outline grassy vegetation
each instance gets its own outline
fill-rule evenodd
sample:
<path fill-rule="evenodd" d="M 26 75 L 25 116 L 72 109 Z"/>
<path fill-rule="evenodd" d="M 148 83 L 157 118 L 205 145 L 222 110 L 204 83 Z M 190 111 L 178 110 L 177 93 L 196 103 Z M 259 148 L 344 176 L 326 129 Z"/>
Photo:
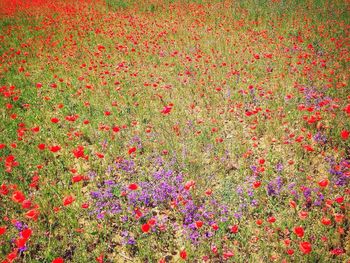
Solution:
<path fill-rule="evenodd" d="M 0 256 L 1 262 L 303 262 L 349 262 L 349 256 L 350 104 L 349 79 L 349 5 L 347 1 L 261 1 L 191 1 L 185 0 L 111 1 L 15 1 L 2 0 L 0 6 Z"/>

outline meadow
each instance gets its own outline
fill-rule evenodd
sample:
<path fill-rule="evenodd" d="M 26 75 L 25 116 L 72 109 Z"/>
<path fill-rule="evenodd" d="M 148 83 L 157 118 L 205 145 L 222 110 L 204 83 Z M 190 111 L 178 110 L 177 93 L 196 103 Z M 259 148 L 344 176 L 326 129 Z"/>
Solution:
<path fill-rule="evenodd" d="M 350 174 L 349 1 L 302 0 L 249 0 L 245 1 L 213 0 L 105 0 L 31 0 L 0 0 L 0 262 L 56 263 L 167 262 L 350 262 Z"/>

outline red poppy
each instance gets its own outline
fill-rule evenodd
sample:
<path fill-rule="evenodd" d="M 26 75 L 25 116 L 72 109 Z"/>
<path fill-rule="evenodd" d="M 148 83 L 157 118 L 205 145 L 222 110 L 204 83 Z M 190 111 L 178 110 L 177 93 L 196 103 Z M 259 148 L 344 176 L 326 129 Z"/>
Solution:
<path fill-rule="evenodd" d="M 265 160 L 263 159 L 259 159 L 259 164 L 263 165 L 265 162 Z"/>
<path fill-rule="evenodd" d="M 63 258 L 59 257 L 60 258 L 56 258 L 51 262 L 54 263 L 64 263 L 64 262 Z"/>
<path fill-rule="evenodd" d="M 37 220 L 39 215 L 39 211 L 35 209 L 31 209 L 33 210 L 30 210 L 25 214 L 27 218 L 32 219 L 35 221 Z"/>
<path fill-rule="evenodd" d="M 82 175 L 77 175 L 72 177 L 72 182 L 74 183 L 79 182 L 84 179 L 84 176 Z"/>
<path fill-rule="evenodd" d="M 212 193 L 213 192 L 212 189 L 208 189 L 205 191 L 205 195 L 210 196 Z"/>
<path fill-rule="evenodd" d="M 195 224 L 197 228 L 201 228 L 203 226 L 203 222 L 201 221 L 196 221 Z"/>
<path fill-rule="evenodd" d="M 134 191 L 138 189 L 138 185 L 136 183 L 132 183 L 127 187 L 131 190 Z"/>
<path fill-rule="evenodd" d="M 276 218 L 272 216 L 270 217 L 266 220 L 270 223 L 274 223 L 276 220 Z"/>
<path fill-rule="evenodd" d="M 100 153 L 96 153 L 96 156 L 101 159 L 104 158 L 104 154 Z"/>
<path fill-rule="evenodd" d="M 23 238 L 19 238 L 15 241 L 17 248 L 21 248 L 25 246 L 27 239 Z"/>
<path fill-rule="evenodd" d="M 120 128 L 117 126 L 115 126 L 112 128 L 113 132 L 117 132 L 116 133 L 120 131 Z"/>
<path fill-rule="evenodd" d="M 330 224 L 332 223 L 330 219 L 324 217 L 321 219 L 321 223 L 326 226 L 332 225 Z"/>
<path fill-rule="evenodd" d="M 147 223 L 152 226 L 156 224 L 156 219 L 152 218 L 150 219 L 149 219 Z"/>
<path fill-rule="evenodd" d="M 89 204 L 85 203 L 80 206 L 84 209 L 85 209 L 89 208 Z"/>
<path fill-rule="evenodd" d="M 261 182 L 259 181 L 255 181 L 253 184 L 253 188 L 255 188 L 255 189 L 260 187 L 261 186 Z"/>
<path fill-rule="evenodd" d="M 56 153 L 54 152 L 58 152 L 61 148 L 60 146 L 56 145 L 50 147 L 50 151 Z"/>
<path fill-rule="evenodd" d="M 131 147 L 130 149 L 129 147 L 128 153 L 129 155 L 135 152 L 136 151 L 136 147 Z"/>
<path fill-rule="evenodd" d="M 15 191 L 12 196 L 12 200 L 18 203 L 22 203 L 25 199 L 25 197 L 23 193 L 19 191 Z"/>
<path fill-rule="evenodd" d="M 3 183 L 0 187 L 0 194 L 5 195 L 7 195 L 9 191 L 6 185 L 4 184 Z"/>
<path fill-rule="evenodd" d="M 349 138 L 350 132 L 347 130 L 342 130 L 341 133 L 341 137 L 343 140 L 347 140 Z"/>
<path fill-rule="evenodd" d="M 85 157 L 84 152 L 84 147 L 82 146 L 78 146 L 77 148 L 73 150 L 73 153 L 76 158 L 83 158 Z"/>
<path fill-rule="evenodd" d="M 342 197 L 338 197 L 334 200 L 338 203 L 342 203 L 344 201 L 344 197 L 340 196 Z"/>
<path fill-rule="evenodd" d="M 142 232 L 144 233 L 148 233 L 149 232 L 151 227 L 150 226 L 147 222 L 145 225 L 144 223 L 141 227 Z"/>
<path fill-rule="evenodd" d="M 0 235 L 2 235 L 6 233 L 6 227 L 5 226 L 1 226 L 0 229 Z"/>
<path fill-rule="evenodd" d="M 327 187 L 329 183 L 328 179 L 324 179 L 318 182 L 318 184 L 319 186 L 323 188 Z"/>
<path fill-rule="evenodd" d="M 236 234 L 238 231 L 238 225 L 234 225 L 229 227 L 230 228 L 230 232 Z"/>
<path fill-rule="evenodd" d="M 63 204 L 64 206 L 68 206 L 69 205 L 75 201 L 75 198 L 72 196 L 68 196 L 63 199 Z"/>
<path fill-rule="evenodd" d="M 181 250 L 183 251 L 180 251 L 180 257 L 185 260 L 187 259 L 187 252 L 185 250 Z"/>
<path fill-rule="evenodd" d="M 342 214 L 334 214 L 334 218 L 337 223 L 341 223 L 343 221 L 344 217 L 344 215 Z"/>
<path fill-rule="evenodd" d="M 17 257 L 17 249 L 14 249 L 12 252 L 7 255 L 7 259 L 11 262 Z"/>
<path fill-rule="evenodd" d="M 59 121 L 59 119 L 57 118 L 51 118 L 51 122 L 54 123 L 58 123 Z"/>
<path fill-rule="evenodd" d="M 288 249 L 287 252 L 288 255 L 293 255 L 294 254 L 294 250 L 292 249 Z"/>
<path fill-rule="evenodd" d="M 46 145 L 44 144 L 39 144 L 38 146 L 39 150 L 44 150 L 46 147 Z"/>
<path fill-rule="evenodd" d="M 234 256 L 234 253 L 231 251 L 227 251 L 223 253 L 223 257 L 225 260 Z"/>
<path fill-rule="evenodd" d="M 161 112 L 162 114 L 166 115 L 170 113 L 172 109 L 172 106 L 165 106 Z"/>
<path fill-rule="evenodd" d="M 308 242 L 301 242 L 299 245 L 300 251 L 304 254 L 308 254 L 312 251 L 312 247 L 310 243 Z"/>
<path fill-rule="evenodd" d="M 308 215 L 308 212 L 304 211 L 301 211 L 299 214 L 300 219 L 306 219 Z"/>
<path fill-rule="evenodd" d="M 96 257 L 96 261 L 99 263 L 103 263 L 103 259 L 104 257 L 102 253 L 97 259 Z"/>
<path fill-rule="evenodd" d="M 341 255 L 345 253 L 344 249 L 340 248 L 336 248 L 332 250 L 329 252 L 333 255 L 337 255 L 335 256 Z"/>
<path fill-rule="evenodd" d="M 211 225 L 212 229 L 215 231 L 219 229 L 219 226 L 218 225 L 214 223 L 214 224 Z"/>
<path fill-rule="evenodd" d="M 195 186 L 195 181 L 191 180 L 189 182 L 188 180 L 185 184 L 185 189 L 188 190 L 189 190 Z"/>
<path fill-rule="evenodd" d="M 300 226 L 294 228 L 294 232 L 298 237 L 302 238 L 304 235 L 304 229 Z"/>
<path fill-rule="evenodd" d="M 21 234 L 23 238 L 27 239 L 30 238 L 31 234 L 32 236 L 32 230 L 28 228 L 23 230 L 22 230 Z"/>

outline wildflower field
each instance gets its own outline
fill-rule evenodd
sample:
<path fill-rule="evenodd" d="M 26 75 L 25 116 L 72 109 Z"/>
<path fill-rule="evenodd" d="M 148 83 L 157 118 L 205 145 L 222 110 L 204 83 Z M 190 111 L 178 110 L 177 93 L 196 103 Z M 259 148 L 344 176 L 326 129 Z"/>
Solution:
<path fill-rule="evenodd" d="M 350 152 L 349 23 L 350 1 L 317 0 L 147 0 L 143 1 L 121 0 L 0 0 L 0 262 L 56 263 L 69 262 L 83 263 L 98 262 L 254 262 L 350 262 Z"/>

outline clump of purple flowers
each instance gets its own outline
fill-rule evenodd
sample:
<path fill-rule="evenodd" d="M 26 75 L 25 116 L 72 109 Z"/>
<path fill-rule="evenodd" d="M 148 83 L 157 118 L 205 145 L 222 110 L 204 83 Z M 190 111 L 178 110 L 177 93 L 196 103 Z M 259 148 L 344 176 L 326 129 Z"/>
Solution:
<path fill-rule="evenodd" d="M 337 163 L 333 158 L 328 157 L 326 160 L 330 164 L 331 168 L 330 167 L 329 172 L 332 176 L 331 180 L 333 184 L 337 186 L 338 187 L 343 187 L 348 185 L 350 181 L 350 160 L 344 159 Z"/>
<path fill-rule="evenodd" d="M 192 180 L 187 179 L 185 175 L 173 168 L 175 162 L 159 162 L 159 157 L 154 159 L 154 164 L 148 172 L 142 171 L 136 172 L 135 163 L 131 160 L 123 160 L 115 164 L 113 168 L 109 168 L 108 174 L 120 174 L 112 179 L 103 181 L 97 185 L 97 189 L 91 192 L 91 196 L 93 203 L 91 213 L 95 215 L 99 219 L 103 219 L 107 214 L 110 218 L 117 217 L 119 222 L 130 221 L 136 220 L 134 225 L 138 225 L 152 218 L 159 224 L 152 227 L 152 232 L 166 230 L 179 232 L 186 236 L 195 244 L 205 239 L 215 235 L 215 229 L 212 229 L 212 225 L 227 221 L 228 213 L 227 207 L 220 204 L 216 199 L 211 196 L 206 196 L 202 193 L 197 193 L 195 187 L 189 187 L 185 184 Z M 126 244 L 133 244 L 136 242 L 131 233 L 125 230 L 121 233 Z M 202 229 L 198 229 L 195 224 L 196 221 L 202 221 L 207 227 Z M 130 188 L 130 184 L 136 184 L 137 188 Z M 137 177 L 137 181 L 130 181 Z M 138 227 L 135 231 L 139 231 Z"/>
<path fill-rule="evenodd" d="M 280 176 L 275 179 L 270 181 L 267 186 L 267 194 L 270 196 L 278 196 L 281 192 L 283 184 L 282 177 L 281 178 Z"/>

